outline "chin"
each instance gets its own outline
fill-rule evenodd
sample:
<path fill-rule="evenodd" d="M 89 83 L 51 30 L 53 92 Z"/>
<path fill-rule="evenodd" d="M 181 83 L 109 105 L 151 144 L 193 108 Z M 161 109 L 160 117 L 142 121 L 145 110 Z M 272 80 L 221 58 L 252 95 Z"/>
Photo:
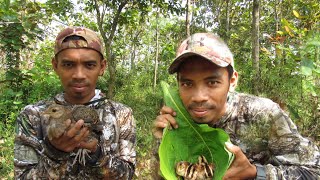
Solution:
<path fill-rule="evenodd" d="M 193 121 L 199 124 L 205 124 L 209 123 L 209 122 L 206 117 L 193 117 Z"/>

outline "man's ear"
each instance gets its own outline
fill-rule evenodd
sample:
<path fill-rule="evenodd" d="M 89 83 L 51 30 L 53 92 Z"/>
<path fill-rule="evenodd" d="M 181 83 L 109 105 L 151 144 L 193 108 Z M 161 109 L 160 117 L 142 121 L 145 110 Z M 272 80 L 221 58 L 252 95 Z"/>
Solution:
<path fill-rule="evenodd" d="M 58 61 L 54 56 L 51 61 L 52 66 L 55 72 L 56 70 L 57 72 L 58 65 Z"/>
<path fill-rule="evenodd" d="M 237 71 L 234 71 L 230 80 L 230 83 L 229 92 L 231 92 L 235 91 L 235 89 L 237 85 L 238 78 L 238 74 Z"/>
<path fill-rule="evenodd" d="M 103 75 L 107 66 L 107 62 L 104 58 L 101 62 L 101 68 L 99 74 L 100 76 L 104 76 Z"/>

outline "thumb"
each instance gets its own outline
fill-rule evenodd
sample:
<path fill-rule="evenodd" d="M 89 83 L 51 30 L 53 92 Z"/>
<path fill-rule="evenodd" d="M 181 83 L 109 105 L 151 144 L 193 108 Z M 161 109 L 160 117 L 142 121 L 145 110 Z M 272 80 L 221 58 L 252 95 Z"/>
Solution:
<path fill-rule="evenodd" d="M 230 142 L 225 142 L 225 144 L 227 148 L 231 153 L 235 154 L 237 150 L 237 147 Z"/>

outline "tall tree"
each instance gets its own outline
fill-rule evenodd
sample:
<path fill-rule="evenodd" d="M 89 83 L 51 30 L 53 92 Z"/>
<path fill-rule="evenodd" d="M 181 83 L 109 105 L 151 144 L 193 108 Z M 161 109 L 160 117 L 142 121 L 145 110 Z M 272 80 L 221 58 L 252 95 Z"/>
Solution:
<path fill-rule="evenodd" d="M 252 88 L 254 94 L 258 94 L 259 92 L 259 88 L 258 90 L 260 77 L 259 58 L 259 48 L 260 50 L 259 41 L 259 8 L 260 0 L 253 0 L 252 20 L 252 54 L 254 77 L 252 82 L 253 88 L 253 90 Z"/>
<path fill-rule="evenodd" d="M 230 3 L 230 0 L 226 0 L 226 20 L 225 33 L 226 31 L 225 35 L 226 33 L 225 38 L 225 40 L 228 41 L 230 34 L 229 29 L 230 31 L 230 5 L 229 7 Z"/>
<path fill-rule="evenodd" d="M 155 91 L 157 83 L 158 65 L 159 51 L 159 22 L 158 24 L 159 20 L 159 12 L 157 9 L 156 16 L 156 33 L 155 31 L 156 37 L 156 52 L 154 64 L 154 76 L 153 87 Z"/>
<path fill-rule="evenodd" d="M 70 2 L 67 0 L 61 0 L 60 3 L 65 5 L 64 9 L 60 8 L 52 8 L 52 0 L 45 3 L 41 3 L 36 1 L 26 0 L 18 1 L 4 0 L 0 2 L 0 50 L 5 53 L 5 65 L 3 65 L 6 76 L 4 82 L 9 82 L 9 86 L 14 90 L 19 90 L 21 84 L 23 80 L 28 78 L 26 74 L 22 73 L 21 66 L 24 62 L 22 56 L 21 51 L 26 49 L 33 50 L 35 49 L 31 46 L 38 39 L 42 40 L 44 35 L 44 27 L 53 20 L 53 15 L 57 15 L 58 17 L 63 14 L 70 9 Z"/>
<path fill-rule="evenodd" d="M 101 35 L 105 45 L 105 49 L 110 79 L 108 87 L 108 92 L 107 97 L 111 99 L 113 98 L 114 94 L 115 85 L 116 71 L 116 65 L 115 58 L 112 53 L 111 45 L 118 25 L 120 17 L 121 12 L 126 5 L 129 1 L 127 0 L 107 2 L 99 1 L 98 3 L 98 0 L 94 0 L 94 8 L 96 12 L 96 18 L 98 26 L 99 31 Z M 112 13 L 111 23 L 110 23 L 108 28 L 105 28 L 106 17 L 106 11 L 111 10 L 112 8 L 113 15 Z M 107 37 L 107 31 L 109 35 Z"/>
<path fill-rule="evenodd" d="M 190 35 L 190 22 L 192 10 L 191 7 L 191 3 L 190 1 L 192 0 L 187 0 L 186 7 L 186 33 L 188 38 Z"/>
<path fill-rule="evenodd" d="M 173 1 L 166 2 L 166 0 L 159 0 L 155 2 L 151 0 L 117 0 L 113 1 L 101 0 L 83 0 L 84 4 L 86 5 L 85 10 L 89 13 L 95 12 L 94 14 L 98 27 L 100 33 L 104 42 L 106 48 L 105 51 L 108 64 L 109 80 L 107 97 L 111 99 L 114 97 L 115 93 L 116 77 L 117 57 L 112 55 L 113 53 L 113 43 L 115 36 L 121 36 L 123 28 L 117 28 L 126 24 L 130 24 L 134 23 L 138 21 L 144 21 L 150 11 L 159 7 L 162 13 L 169 10 L 172 12 L 179 12 L 180 8 L 178 6 L 179 2 Z"/>

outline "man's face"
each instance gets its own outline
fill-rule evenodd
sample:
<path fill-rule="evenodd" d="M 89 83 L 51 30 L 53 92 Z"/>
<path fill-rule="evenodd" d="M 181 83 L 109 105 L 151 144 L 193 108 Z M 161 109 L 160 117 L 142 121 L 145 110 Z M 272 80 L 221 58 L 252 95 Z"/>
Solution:
<path fill-rule="evenodd" d="M 104 71 L 106 67 L 106 61 L 101 59 L 101 55 L 94 50 L 82 48 L 83 49 L 67 49 L 62 51 L 52 60 L 52 64 L 55 71 L 59 77 L 62 83 L 65 93 L 65 98 L 69 103 L 76 104 L 82 104 L 88 102 L 95 95 L 95 91 L 96 85 L 99 75 L 103 75 Z"/>
<path fill-rule="evenodd" d="M 237 72 L 232 76 L 231 80 L 229 80 L 227 68 L 223 68 L 216 65 L 210 62 L 199 57 L 196 56 L 191 58 L 185 62 L 180 66 L 178 74 L 179 90 L 180 96 L 183 103 L 194 120 L 195 122 L 200 123 L 214 124 L 224 115 L 227 106 L 226 102 L 227 100 L 227 96 L 230 86 L 235 86 L 237 78 Z"/>

